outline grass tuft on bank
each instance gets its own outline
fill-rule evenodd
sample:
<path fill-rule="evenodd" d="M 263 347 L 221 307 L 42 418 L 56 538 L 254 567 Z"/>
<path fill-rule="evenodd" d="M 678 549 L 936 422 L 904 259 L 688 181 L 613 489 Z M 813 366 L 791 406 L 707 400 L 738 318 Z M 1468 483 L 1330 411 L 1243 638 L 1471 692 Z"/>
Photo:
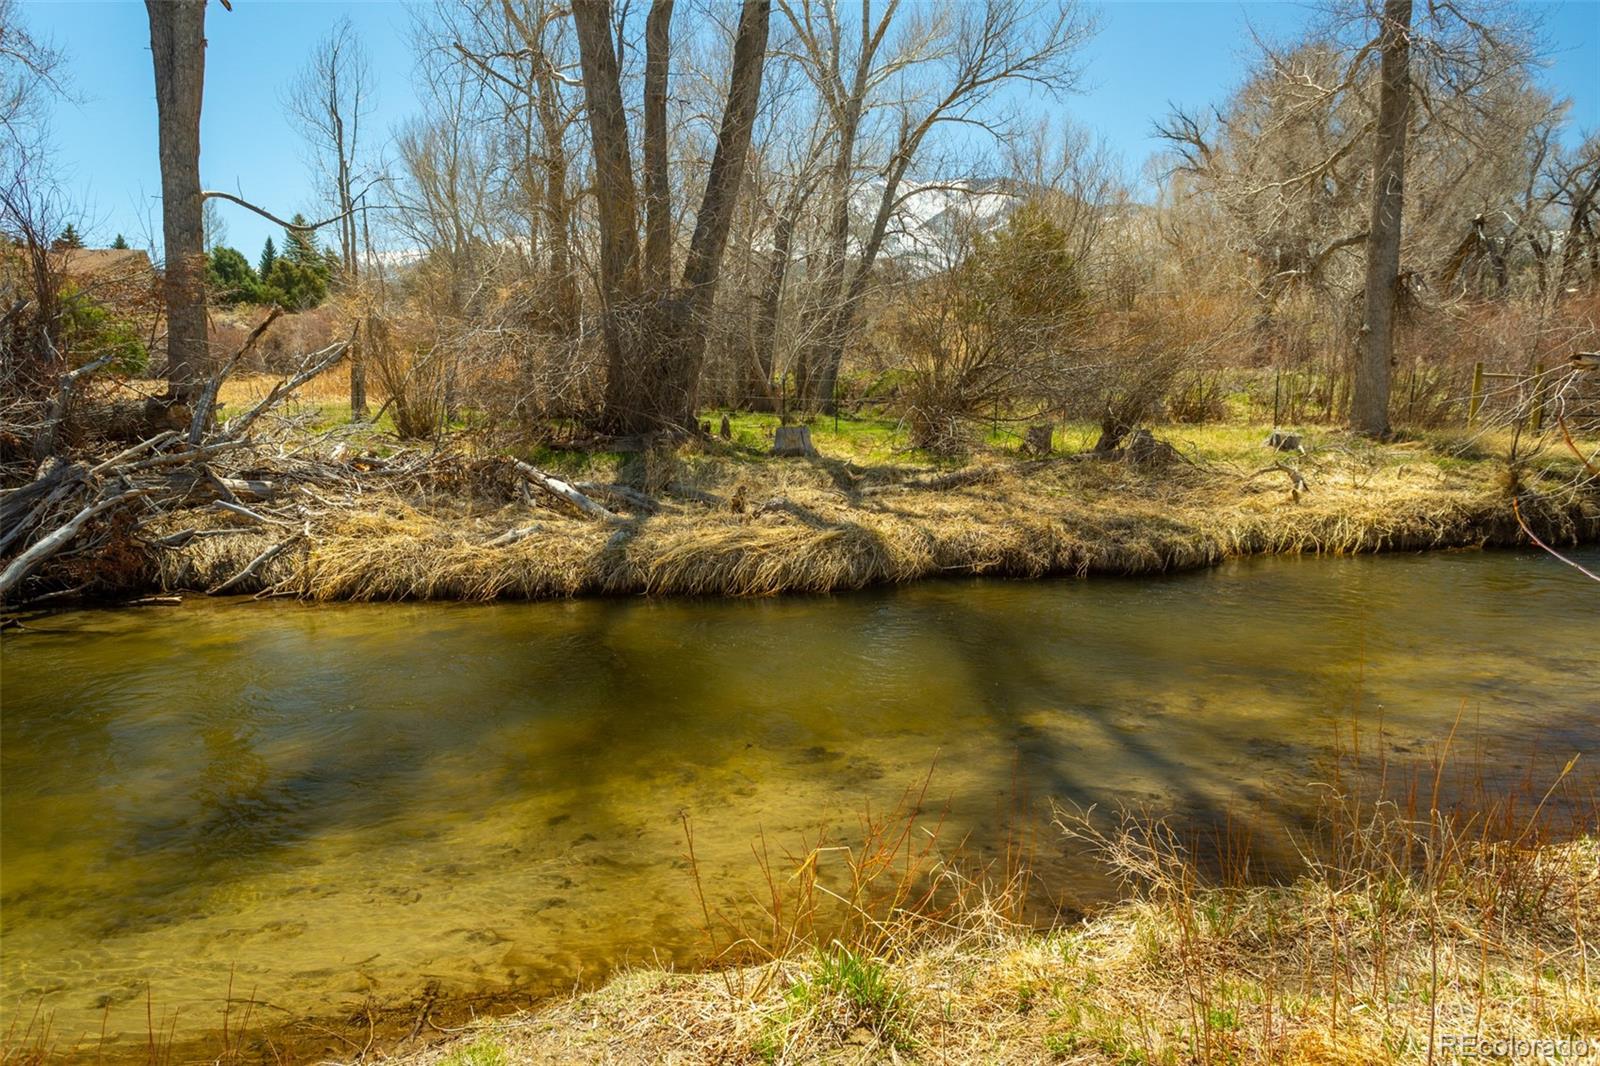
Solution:
<path fill-rule="evenodd" d="M 1600 842 L 1588 836 L 1564 843 L 1538 842 L 1530 830 L 1502 840 L 1480 820 L 1342 802 L 1298 875 L 1278 884 L 1211 883 L 1165 822 L 1132 816 L 1113 822 L 1058 811 L 1058 827 L 1080 846 L 1094 850 L 1125 883 L 1126 897 L 1097 914 L 1040 931 L 1011 918 L 1002 898 L 968 883 L 937 919 L 881 909 L 848 940 L 801 946 L 762 964 L 729 972 L 681 973 L 644 969 L 621 974 L 602 987 L 525 1015 L 485 1023 L 443 1046 L 396 1059 L 411 1066 L 466 1063 L 468 1053 L 510 1063 L 869 1063 L 1320 1064 L 1470 1062 L 1469 1047 L 1516 1039 L 1543 1042 L 1544 1061 L 1595 1061 L 1600 1052 Z"/>

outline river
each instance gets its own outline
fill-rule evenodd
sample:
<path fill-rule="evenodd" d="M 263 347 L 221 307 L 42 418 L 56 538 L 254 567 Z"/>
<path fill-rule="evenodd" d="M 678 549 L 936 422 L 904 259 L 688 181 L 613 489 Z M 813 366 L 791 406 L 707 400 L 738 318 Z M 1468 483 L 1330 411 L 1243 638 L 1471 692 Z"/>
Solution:
<path fill-rule="evenodd" d="M 1307 816 L 1340 751 L 1382 752 L 1394 779 L 1425 768 L 1455 724 L 1473 779 L 1492 789 L 1544 781 L 1574 753 L 1600 749 L 1599 587 L 1541 553 L 1459 553 L 1370 558 L 1248 560 L 1166 579 L 956 580 L 837 596 L 745 601 L 600 600 L 483 606 L 187 602 L 182 607 L 70 612 L 36 618 L 0 643 L 0 910 L 4 1025 L 42 1008 L 63 1040 L 107 1030 L 143 1042 L 148 1001 L 183 1030 L 215 1027 L 229 985 L 261 1003 L 258 1022 L 335 1013 L 364 998 L 481 992 L 529 998 L 597 979 L 622 962 L 695 962 L 703 950 L 680 816 L 691 818 L 702 877 L 714 899 L 737 899 L 754 878 L 753 839 L 795 846 L 823 825 L 851 826 L 866 803 L 882 809 L 932 770 L 928 796 L 950 810 L 943 838 L 987 855 L 1011 832 L 1019 801 L 1144 805 L 1197 826 L 1227 825 L 1262 835 Z M 1037 830 L 1037 861 L 1058 905 L 1078 907 L 1100 891 L 1079 857 L 1050 829 Z M 1600 550 L 1575 553 L 1594 570 Z"/>

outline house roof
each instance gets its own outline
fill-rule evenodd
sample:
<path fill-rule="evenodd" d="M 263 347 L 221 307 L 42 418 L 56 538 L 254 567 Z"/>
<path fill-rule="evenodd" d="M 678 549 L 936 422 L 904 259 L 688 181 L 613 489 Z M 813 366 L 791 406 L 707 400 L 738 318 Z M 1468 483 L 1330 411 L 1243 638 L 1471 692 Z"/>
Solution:
<path fill-rule="evenodd" d="M 138 249 L 64 249 L 56 252 L 60 259 L 62 273 L 71 278 L 82 280 L 109 281 L 126 279 L 154 274 L 148 253 Z"/>

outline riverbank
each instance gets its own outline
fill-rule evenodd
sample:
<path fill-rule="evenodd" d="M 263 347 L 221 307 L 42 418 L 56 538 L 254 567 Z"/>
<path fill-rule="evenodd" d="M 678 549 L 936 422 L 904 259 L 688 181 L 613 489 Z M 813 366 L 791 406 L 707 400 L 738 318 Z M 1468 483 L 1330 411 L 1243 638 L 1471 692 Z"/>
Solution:
<path fill-rule="evenodd" d="M 991 908 L 962 911 L 923 939 L 870 952 L 836 945 L 734 973 L 683 974 L 645 968 L 531 1013 L 474 1024 L 436 1047 L 387 1059 L 410 1066 L 503 1066 L 514 1063 L 885 1062 L 1006 1063 L 1415 1063 L 1507 1056 L 1508 1041 L 1522 1041 L 1517 1060 L 1593 1062 L 1600 1058 L 1600 847 L 1592 837 L 1561 845 L 1473 847 L 1447 835 L 1401 839 L 1377 833 L 1344 857 L 1350 864 L 1319 864 L 1287 887 L 1203 887 L 1158 829 L 1125 833 L 1110 845 L 1135 887 L 1130 898 L 1082 921 L 1039 934 L 1013 925 Z M 1390 856 L 1365 849 L 1379 844 L 1396 847 Z"/>
<path fill-rule="evenodd" d="M 136 578 L 142 590 L 272 590 L 318 600 L 483 600 L 631 594 L 745 596 L 845 590 L 943 575 L 1147 574 L 1210 566 L 1230 557 L 1286 553 L 1347 553 L 1529 544 L 1526 528 L 1550 544 L 1590 543 L 1600 536 L 1600 499 L 1577 457 L 1553 446 L 1518 462 L 1514 477 L 1497 440 L 1441 435 L 1377 445 L 1341 433 L 1309 434 L 1305 454 L 1267 449 L 1262 426 L 1160 427 L 1155 435 L 1169 446 L 1141 459 L 1073 452 L 1038 461 L 990 450 L 959 467 L 892 453 L 847 424 L 842 433 L 817 432 L 821 456 L 790 459 L 767 458 L 759 428 L 742 428 L 732 442 L 697 440 L 664 455 L 549 451 L 530 456 L 539 470 L 575 486 L 612 514 L 597 519 L 525 480 L 512 457 L 481 458 L 334 501 L 311 487 L 305 521 L 253 520 L 231 509 L 173 514 L 150 530 L 155 539 L 202 531 L 185 544 L 151 553 Z"/>

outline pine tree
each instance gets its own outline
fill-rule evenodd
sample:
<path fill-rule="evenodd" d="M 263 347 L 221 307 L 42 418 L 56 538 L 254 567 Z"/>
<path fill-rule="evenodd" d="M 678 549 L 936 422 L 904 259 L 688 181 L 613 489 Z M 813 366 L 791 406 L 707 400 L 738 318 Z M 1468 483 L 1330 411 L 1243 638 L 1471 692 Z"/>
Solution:
<path fill-rule="evenodd" d="M 278 257 L 276 248 L 272 237 L 268 235 L 257 265 L 257 275 L 264 281 L 271 272 L 272 268 Z"/>
<path fill-rule="evenodd" d="M 211 297 L 218 304 L 229 305 L 245 302 L 262 302 L 262 284 L 242 253 L 230 247 L 223 246 L 215 249 L 208 255 L 208 281 Z"/>
<path fill-rule="evenodd" d="M 283 256 L 298 265 L 320 270 L 322 263 L 321 253 L 316 244 L 312 231 L 304 228 L 308 223 L 303 215 L 298 213 L 291 219 L 291 228 L 287 229 Z"/>
<path fill-rule="evenodd" d="M 122 233 L 118 233 L 110 247 L 115 250 L 128 250 L 130 247 Z"/>
<path fill-rule="evenodd" d="M 83 249 L 83 241 L 72 224 L 68 223 L 62 233 L 53 243 L 54 249 Z"/>

